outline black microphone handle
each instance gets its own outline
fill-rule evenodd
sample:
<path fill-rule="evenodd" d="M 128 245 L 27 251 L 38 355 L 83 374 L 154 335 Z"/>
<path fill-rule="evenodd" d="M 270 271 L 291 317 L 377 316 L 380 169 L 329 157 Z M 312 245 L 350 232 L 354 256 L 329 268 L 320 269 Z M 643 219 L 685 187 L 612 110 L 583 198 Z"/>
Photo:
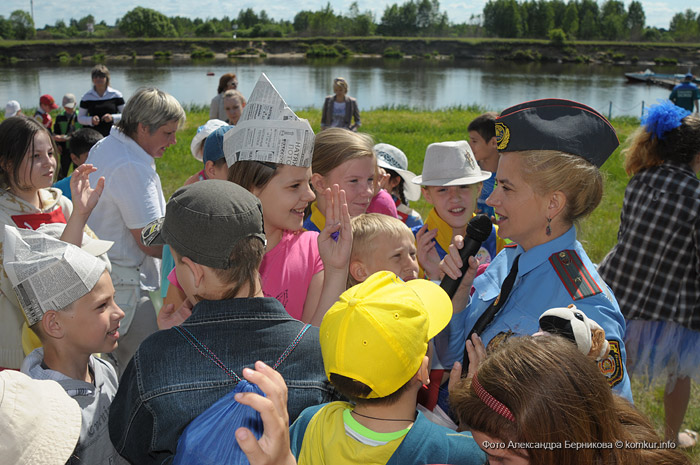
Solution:
<path fill-rule="evenodd" d="M 448 294 L 451 300 L 458 288 L 462 278 L 466 272 L 469 266 L 469 257 L 475 256 L 478 251 L 480 250 L 482 243 L 468 236 L 465 236 L 463 247 L 460 251 L 460 256 L 463 263 L 460 269 L 462 276 L 455 280 L 446 275 L 442 280 L 440 284 L 441 288 Z"/>

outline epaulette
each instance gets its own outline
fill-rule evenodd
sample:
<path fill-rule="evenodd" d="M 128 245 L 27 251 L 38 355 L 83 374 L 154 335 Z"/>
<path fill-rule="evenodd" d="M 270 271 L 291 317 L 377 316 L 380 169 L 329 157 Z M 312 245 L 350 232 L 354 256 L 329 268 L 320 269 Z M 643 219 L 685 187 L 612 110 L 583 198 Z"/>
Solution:
<path fill-rule="evenodd" d="M 549 260 L 573 300 L 575 301 L 602 293 L 602 291 L 590 273 L 586 268 L 579 256 L 575 250 L 564 250 L 551 255 Z"/>

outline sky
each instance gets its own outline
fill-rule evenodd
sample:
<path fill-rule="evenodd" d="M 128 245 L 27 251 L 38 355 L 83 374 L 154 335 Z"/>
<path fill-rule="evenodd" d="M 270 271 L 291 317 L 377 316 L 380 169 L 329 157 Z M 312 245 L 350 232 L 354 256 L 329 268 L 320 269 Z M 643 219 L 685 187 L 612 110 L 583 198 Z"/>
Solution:
<path fill-rule="evenodd" d="M 33 0 L 35 24 L 40 28 L 47 24 L 53 25 L 57 20 L 62 19 L 67 23 L 70 18 L 79 19 L 89 14 L 93 15 L 98 22 L 103 20 L 112 26 L 118 18 L 137 6 L 145 6 L 159 11 L 167 16 L 182 16 L 194 18 L 221 17 L 225 16 L 236 17 L 241 9 L 252 8 L 257 12 L 264 8 L 270 18 L 292 20 L 296 13 L 303 10 L 315 11 L 324 7 L 329 0 L 296 0 L 281 2 L 277 0 L 243 0 L 239 1 L 205 0 L 150 0 L 121 0 L 117 1 L 93 0 Z M 644 9 L 648 26 L 668 28 L 671 18 L 675 13 L 691 9 L 700 14 L 700 2 L 696 0 L 640 0 Z M 450 21 L 461 23 L 469 20 L 470 16 L 480 14 L 487 0 L 440 0 L 441 10 L 447 11 Z M 357 0 L 361 11 L 371 10 L 375 15 L 375 20 L 379 22 L 386 6 L 396 3 L 401 4 L 407 0 Z M 20 9 L 30 11 L 30 0 L 0 0 L 0 14 L 6 18 L 15 10 Z M 330 0 L 334 13 L 346 13 L 352 0 Z M 631 0 L 622 0 L 627 6 Z M 604 0 L 597 0 L 601 5 Z"/>

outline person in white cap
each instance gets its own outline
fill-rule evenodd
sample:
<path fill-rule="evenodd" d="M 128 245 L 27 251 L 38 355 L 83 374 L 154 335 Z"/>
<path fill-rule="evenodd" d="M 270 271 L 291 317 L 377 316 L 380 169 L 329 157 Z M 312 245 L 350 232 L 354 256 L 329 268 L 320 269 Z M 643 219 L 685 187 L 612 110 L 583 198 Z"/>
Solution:
<path fill-rule="evenodd" d="M 414 173 L 408 170 L 408 161 L 404 152 L 400 149 L 392 145 L 384 143 L 374 145 L 374 149 L 377 159 L 378 168 L 390 176 L 387 182 L 387 189 L 395 202 L 398 218 L 402 221 L 410 228 L 423 226 L 423 222 L 419 213 L 412 209 L 409 205 L 409 201 L 416 201 L 420 199 L 421 192 L 420 187 L 411 182 L 416 176 Z"/>
<path fill-rule="evenodd" d="M 22 113 L 21 107 L 18 101 L 14 100 L 10 100 L 6 105 L 4 114 L 6 119 L 15 116 L 21 115 Z"/>
<path fill-rule="evenodd" d="M 468 143 L 463 141 L 433 143 L 428 146 L 423 166 L 423 173 L 412 180 L 413 183 L 422 186 L 422 192 L 427 202 L 433 205 L 428 215 L 424 226 L 412 228 L 416 236 L 419 262 L 429 279 L 440 279 L 441 273 L 439 268 L 440 262 L 446 255 L 453 237 L 457 235 L 465 236 L 467 225 L 477 210 L 477 201 L 481 192 L 483 182 L 491 177 L 491 173 L 481 170 Z M 489 263 L 504 246 L 505 242 L 498 237 L 496 228 L 494 226 L 490 235 L 482 245 L 476 256 L 480 264 Z"/>
<path fill-rule="evenodd" d="M 77 122 L 78 114 L 76 110 L 77 101 L 75 95 L 68 93 L 63 96 L 62 102 L 63 112 L 57 116 L 53 126 L 54 138 L 60 151 L 60 167 L 57 181 L 66 177 L 71 166 L 72 162 L 70 155 L 69 144 L 68 140 L 73 132 L 82 126 Z"/>

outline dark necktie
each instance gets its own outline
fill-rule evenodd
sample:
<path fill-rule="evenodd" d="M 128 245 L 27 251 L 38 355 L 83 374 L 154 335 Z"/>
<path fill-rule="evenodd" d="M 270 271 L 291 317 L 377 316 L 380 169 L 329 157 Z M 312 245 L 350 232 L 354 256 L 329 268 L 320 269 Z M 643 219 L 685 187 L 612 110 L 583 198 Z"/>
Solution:
<path fill-rule="evenodd" d="M 500 293 L 479 318 L 469 333 L 466 340 L 470 340 L 473 333 L 480 335 L 484 331 L 493 320 L 498 312 L 504 306 L 513 287 L 518 271 L 518 265 L 520 254 L 515 259 L 509 273 L 503 282 Z M 463 361 L 463 365 L 462 376 L 465 376 L 469 367 L 469 361 L 467 352 L 465 346 Z"/>

